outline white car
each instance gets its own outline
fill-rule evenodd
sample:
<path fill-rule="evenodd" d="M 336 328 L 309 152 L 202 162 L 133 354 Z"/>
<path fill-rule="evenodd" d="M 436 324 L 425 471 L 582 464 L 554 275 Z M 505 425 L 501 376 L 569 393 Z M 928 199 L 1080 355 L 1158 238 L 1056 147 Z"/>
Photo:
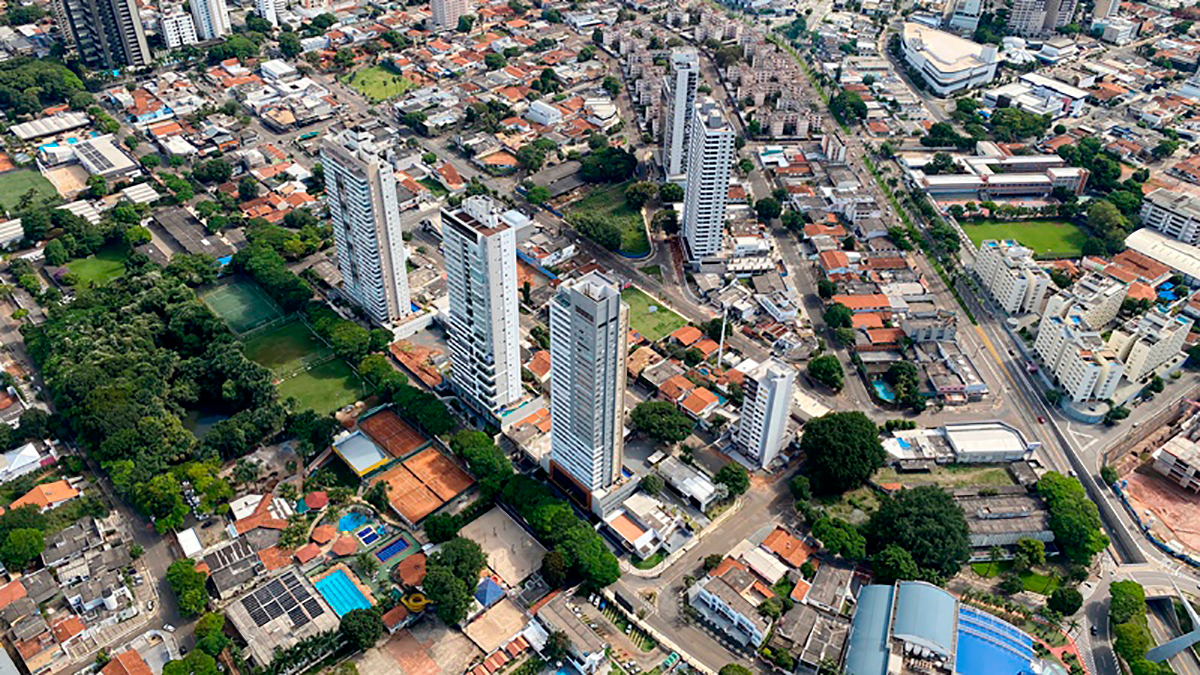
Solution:
<path fill-rule="evenodd" d="M 174 633 L 176 630 L 174 626 L 170 624 L 164 624 L 163 629 L 169 633 Z"/>

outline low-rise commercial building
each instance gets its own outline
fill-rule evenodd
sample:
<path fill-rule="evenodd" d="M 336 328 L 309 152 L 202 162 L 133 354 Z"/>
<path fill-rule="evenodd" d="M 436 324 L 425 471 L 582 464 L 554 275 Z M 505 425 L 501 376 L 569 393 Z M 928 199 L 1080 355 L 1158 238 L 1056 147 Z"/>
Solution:
<path fill-rule="evenodd" d="M 1139 317 L 1133 317 L 1113 332 L 1107 343 L 1126 365 L 1125 377 L 1132 382 L 1140 382 L 1169 360 L 1179 355 L 1193 324 L 1192 320 L 1184 316 L 1173 316 L 1158 306 Z"/>
<path fill-rule="evenodd" d="M 998 58 L 998 48 L 993 45 L 983 45 L 916 23 L 908 22 L 903 27 L 903 51 L 906 61 L 921 74 L 932 91 L 939 95 L 944 96 L 966 89 L 984 85 L 994 79 Z"/>
<path fill-rule="evenodd" d="M 1197 244 L 1200 240 L 1200 199 L 1189 194 L 1160 188 L 1147 195 L 1142 205 L 1140 214 L 1142 225 L 1188 244 Z"/>
<path fill-rule="evenodd" d="M 1200 445 L 1183 434 L 1172 438 L 1153 453 L 1153 466 L 1156 471 L 1181 487 L 1194 493 L 1200 493 Z"/>

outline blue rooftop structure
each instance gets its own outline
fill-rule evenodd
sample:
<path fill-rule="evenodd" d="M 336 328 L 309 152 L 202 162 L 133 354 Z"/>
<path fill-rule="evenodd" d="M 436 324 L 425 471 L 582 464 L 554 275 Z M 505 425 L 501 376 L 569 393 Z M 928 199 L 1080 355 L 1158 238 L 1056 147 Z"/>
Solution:
<path fill-rule="evenodd" d="M 847 650 L 844 668 L 847 675 L 886 675 L 890 650 L 889 645 L 889 627 L 894 591 L 892 586 L 870 585 L 863 588 L 858 597 L 856 610 L 847 640 Z"/>
<path fill-rule="evenodd" d="M 903 581 L 896 585 L 895 617 L 893 621 L 892 633 L 895 638 L 935 652 L 945 659 L 953 657 L 957 599 L 939 587 L 921 581 Z"/>
<path fill-rule="evenodd" d="M 926 582 L 898 582 L 895 586 L 873 585 L 864 587 L 860 593 L 847 642 L 844 669 L 848 675 L 886 675 L 890 659 L 897 658 L 939 664 L 933 670 L 958 675 L 1033 675 L 1038 672 L 1033 639 L 1018 628 L 981 610 L 963 605 L 947 591 Z"/>
<path fill-rule="evenodd" d="M 503 590 L 490 577 L 484 579 L 477 588 L 475 595 L 476 600 L 485 607 L 490 607 L 503 598 L 504 594 Z"/>

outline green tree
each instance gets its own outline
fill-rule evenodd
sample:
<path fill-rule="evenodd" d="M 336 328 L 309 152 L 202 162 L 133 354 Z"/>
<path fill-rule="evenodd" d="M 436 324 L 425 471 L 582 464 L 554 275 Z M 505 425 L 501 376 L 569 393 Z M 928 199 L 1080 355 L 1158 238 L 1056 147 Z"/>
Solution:
<path fill-rule="evenodd" d="M 302 51 L 302 46 L 298 35 L 293 32 L 283 32 L 278 37 L 278 44 L 282 54 L 288 59 L 292 59 L 299 55 Z"/>
<path fill-rule="evenodd" d="M 1046 559 L 1044 542 L 1029 538 L 1021 538 L 1016 543 L 1014 548 L 1013 567 L 1018 571 L 1025 571 L 1044 564 Z"/>
<path fill-rule="evenodd" d="M 531 204 L 540 205 L 546 203 L 551 199 L 551 194 L 547 188 L 539 185 L 535 185 L 526 192 L 526 198 Z"/>
<path fill-rule="evenodd" d="M 544 555 L 541 565 L 541 571 L 543 579 L 553 588 L 557 588 L 562 586 L 566 582 L 569 570 L 568 562 L 562 552 L 555 550 L 551 550 Z"/>
<path fill-rule="evenodd" d="M 1072 616 L 1082 607 L 1083 599 L 1081 593 L 1076 588 L 1063 586 L 1056 589 L 1051 595 L 1047 602 L 1047 606 L 1051 609 L 1066 617 Z"/>
<path fill-rule="evenodd" d="M 728 488 L 730 495 L 737 496 L 745 493 L 749 487 L 749 476 L 746 469 L 740 464 L 736 462 L 731 462 L 726 464 L 715 474 L 713 479 L 715 483 L 724 485 Z"/>
<path fill-rule="evenodd" d="M 650 473 L 643 477 L 639 486 L 641 490 L 652 496 L 660 494 L 665 485 L 663 479 L 656 474 Z"/>
<path fill-rule="evenodd" d="M 813 536 L 817 538 L 827 550 L 834 554 L 853 561 L 863 560 L 866 556 L 866 540 L 853 524 L 838 518 L 822 517 L 813 524 L 812 530 Z"/>
<path fill-rule="evenodd" d="M 1133 621 L 1136 618 L 1145 617 L 1147 610 L 1144 588 L 1134 580 L 1114 581 L 1110 586 L 1110 603 L 1109 612 L 1110 620 L 1115 624 L 1121 624 Z"/>
<path fill-rule="evenodd" d="M 835 392 L 839 392 L 844 384 L 844 372 L 838 357 L 832 354 L 824 354 L 811 360 L 807 367 L 807 372 L 812 378 L 825 385 Z"/>
<path fill-rule="evenodd" d="M 924 576 L 947 579 L 953 576 L 969 558 L 971 550 L 967 522 L 962 509 L 947 492 L 936 486 L 925 485 L 903 491 L 884 501 L 877 512 L 871 515 L 866 527 L 866 535 L 872 551 L 881 551 L 893 544 L 908 551 Z"/>
<path fill-rule="evenodd" d="M 239 200 L 243 202 L 250 201 L 258 197 L 259 193 L 259 183 L 254 177 L 246 176 L 241 179 L 238 184 L 238 190 Z"/>
<path fill-rule="evenodd" d="M 479 578 L 479 574 L 487 564 L 486 556 L 477 542 L 464 537 L 458 536 L 444 543 L 440 550 L 430 556 L 427 565 L 429 567 L 445 567 L 465 582 L 474 582 Z"/>
<path fill-rule="evenodd" d="M 426 519 L 423 525 L 426 535 L 432 543 L 438 544 L 448 541 L 456 536 L 460 528 L 458 520 L 455 516 L 446 514 L 434 514 Z"/>
<path fill-rule="evenodd" d="M 846 305 L 839 303 L 835 303 L 826 309 L 823 315 L 823 319 L 828 326 L 833 329 L 842 328 L 851 328 L 853 324 L 853 313 Z"/>
<path fill-rule="evenodd" d="M 423 588 L 428 599 L 434 604 L 437 616 L 445 623 L 450 626 L 458 625 L 461 621 L 465 619 L 472 599 L 471 591 L 463 580 L 455 576 L 449 568 L 436 567 L 429 570 L 423 582 Z"/>
<path fill-rule="evenodd" d="M 759 218 L 768 222 L 779 217 L 782 213 L 782 208 L 778 200 L 773 197 L 765 197 L 758 200 L 755 204 L 755 210 Z"/>
<path fill-rule="evenodd" d="M 190 559 L 182 559 L 174 562 L 168 567 L 166 577 L 169 585 L 175 593 L 180 612 L 186 617 L 198 616 L 203 612 L 208 600 L 205 584 L 206 575 L 202 572 L 196 570 L 194 561 Z"/>
<path fill-rule="evenodd" d="M 339 631 L 346 641 L 358 651 L 363 651 L 373 647 L 383 633 L 383 625 L 378 612 L 373 608 L 358 608 L 350 611 L 341 617 L 339 625 Z"/>
<path fill-rule="evenodd" d="M 162 671 L 163 675 L 219 675 L 220 671 L 214 657 L 198 649 L 181 659 L 171 660 L 164 664 Z"/>
<path fill-rule="evenodd" d="M 807 471 L 817 491 L 826 494 L 838 494 L 862 485 L 874 471 L 883 466 L 886 456 L 878 437 L 878 428 L 863 412 L 853 412 L 830 413 L 809 422 L 804 428 L 800 446 L 805 455 Z"/>
<path fill-rule="evenodd" d="M 730 663 L 724 666 L 719 670 L 718 675 L 752 675 L 751 671 L 742 665 Z"/>
<path fill-rule="evenodd" d="M 660 201 L 665 204 L 679 202 L 683 200 L 684 193 L 683 189 L 680 185 L 673 183 L 663 183 L 659 186 L 658 195 Z"/>
<path fill-rule="evenodd" d="M 69 254 L 60 239 L 53 239 L 47 243 L 44 249 L 44 255 L 47 264 L 53 266 L 63 266 L 70 258 Z"/>
<path fill-rule="evenodd" d="M 204 613 L 197 622 L 194 631 L 197 649 L 215 658 L 230 642 L 228 637 L 224 634 L 225 616 L 220 613 Z"/>
<path fill-rule="evenodd" d="M 41 530 L 29 528 L 11 530 L 0 547 L 0 559 L 8 569 L 16 571 L 23 570 L 45 550 L 44 536 Z"/>
<path fill-rule="evenodd" d="M 625 190 L 624 195 L 626 202 L 635 209 L 639 209 L 649 201 L 654 198 L 659 191 L 659 187 L 654 183 L 647 181 L 639 181 L 630 185 Z"/>
<path fill-rule="evenodd" d="M 1089 498 L 1077 479 L 1054 472 L 1048 472 L 1038 482 L 1037 491 L 1046 503 L 1050 514 L 1049 525 L 1055 536 L 1056 543 L 1071 562 L 1089 565 L 1094 555 L 1108 546 L 1108 539 L 1102 529 L 1097 506 Z"/>
<path fill-rule="evenodd" d="M 470 33 L 473 28 L 475 19 L 474 15 L 465 15 L 459 17 L 457 25 L 457 31 L 461 33 Z"/>
<path fill-rule="evenodd" d="M 837 284 L 831 280 L 825 279 L 820 279 L 817 284 L 818 294 L 823 300 L 830 300 L 837 292 Z"/>
<path fill-rule="evenodd" d="M 690 435 L 694 425 L 691 419 L 681 412 L 672 404 L 666 401 L 647 401 L 639 404 L 635 407 L 631 415 L 631 421 L 634 428 L 646 434 L 656 442 L 664 444 L 674 444 L 682 441 Z"/>
<path fill-rule="evenodd" d="M 921 578 L 920 570 L 910 553 L 899 545 L 891 544 L 876 552 L 871 559 L 871 567 L 874 574 L 874 582 L 889 585 L 901 580 L 913 580 Z"/>

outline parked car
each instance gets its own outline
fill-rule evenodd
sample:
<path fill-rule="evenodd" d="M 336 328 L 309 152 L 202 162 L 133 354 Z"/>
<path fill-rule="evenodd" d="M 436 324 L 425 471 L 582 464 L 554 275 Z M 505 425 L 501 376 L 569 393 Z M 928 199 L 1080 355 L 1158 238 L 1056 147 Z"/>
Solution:
<path fill-rule="evenodd" d="M 163 627 L 164 630 L 169 633 L 173 633 L 177 630 L 176 629 L 173 625 L 169 624 L 165 624 Z"/>

